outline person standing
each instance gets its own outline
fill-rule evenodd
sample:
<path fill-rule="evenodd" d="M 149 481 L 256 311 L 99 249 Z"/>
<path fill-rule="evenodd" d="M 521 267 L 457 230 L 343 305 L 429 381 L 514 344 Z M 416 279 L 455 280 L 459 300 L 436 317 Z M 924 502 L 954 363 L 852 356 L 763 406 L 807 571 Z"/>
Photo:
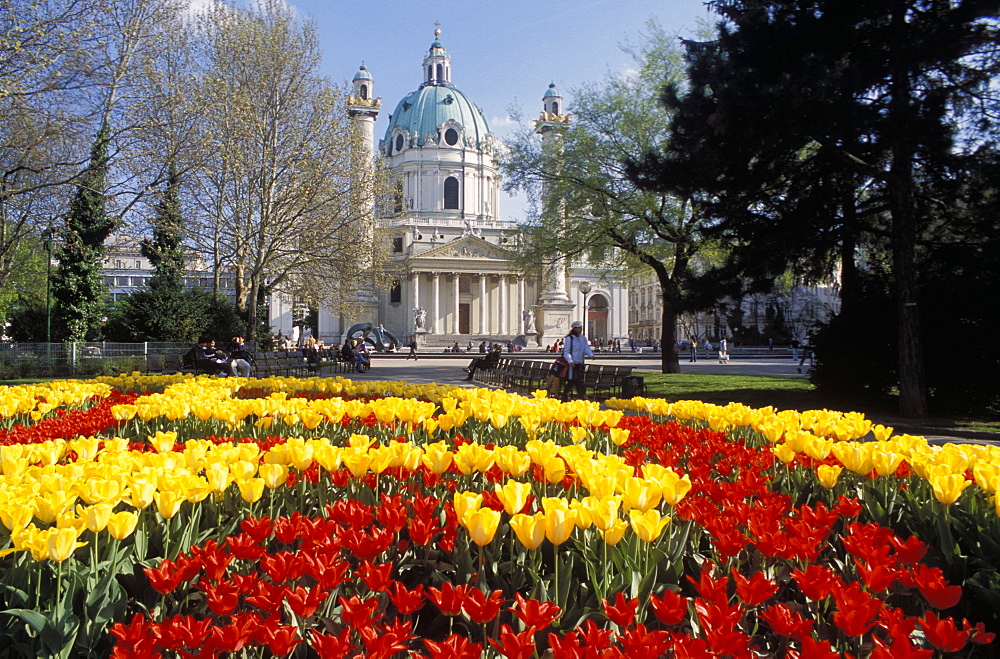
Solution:
<path fill-rule="evenodd" d="M 562 400 L 568 401 L 571 387 L 575 388 L 579 398 L 586 398 L 586 390 L 583 379 L 584 373 L 584 361 L 586 357 L 595 357 L 590 347 L 589 342 L 583 332 L 583 323 L 579 321 L 572 321 L 570 333 L 564 339 L 562 354 L 563 358 L 569 365 L 569 372 L 563 387 Z"/>
<path fill-rule="evenodd" d="M 689 339 L 690 355 L 689 362 L 697 362 L 698 340 L 693 337 Z"/>
<path fill-rule="evenodd" d="M 417 340 L 416 335 L 411 335 L 409 339 L 409 352 L 406 360 L 408 360 L 412 357 L 416 361 L 418 360 L 417 353 Z"/>
<path fill-rule="evenodd" d="M 719 363 L 722 364 L 724 363 L 729 364 L 728 344 L 726 338 L 722 337 L 719 343 Z"/>

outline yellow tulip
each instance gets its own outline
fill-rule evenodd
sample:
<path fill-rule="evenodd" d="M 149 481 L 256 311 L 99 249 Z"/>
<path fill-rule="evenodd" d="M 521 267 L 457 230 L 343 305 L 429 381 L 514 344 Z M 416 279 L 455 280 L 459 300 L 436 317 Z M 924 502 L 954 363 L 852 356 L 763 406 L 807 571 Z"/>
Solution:
<path fill-rule="evenodd" d="M 661 487 L 654 481 L 635 477 L 629 477 L 624 481 L 622 502 L 627 509 L 638 509 L 643 511 L 648 510 L 654 507 L 660 502 L 662 495 Z"/>
<path fill-rule="evenodd" d="M 465 519 L 465 525 L 468 530 L 473 541 L 479 546 L 484 546 L 490 543 L 495 535 L 501 519 L 501 514 L 489 508 L 481 508 L 468 514 Z"/>
<path fill-rule="evenodd" d="M 608 432 L 611 440 L 616 446 L 621 446 L 629 440 L 630 432 L 628 429 L 614 428 L 610 428 Z"/>
<path fill-rule="evenodd" d="M 545 531 L 545 537 L 554 545 L 561 545 L 569 539 L 576 526 L 578 512 L 571 509 L 564 499 L 548 497 L 543 500 Z"/>
<path fill-rule="evenodd" d="M 512 446 L 506 446 L 494 450 L 494 458 L 496 463 L 504 473 L 515 477 L 519 477 L 527 471 L 531 466 L 531 456 L 525 453 Z"/>
<path fill-rule="evenodd" d="M 266 486 L 271 489 L 275 489 L 282 486 L 287 482 L 288 474 L 288 469 L 285 465 L 277 464 L 261 464 L 258 469 L 259 476 L 262 478 Z"/>
<path fill-rule="evenodd" d="M 960 474 L 951 474 L 947 475 L 931 474 L 930 480 L 934 493 L 936 499 L 946 505 L 950 505 L 956 501 L 964 490 L 973 483 L 965 479 L 964 475 Z"/>
<path fill-rule="evenodd" d="M 360 478 L 366 474 L 371 462 L 371 458 L 367 448 L 359 448 L 353 447 L 342 452 L 342 460 L 344 465 L 348 467 L 352 474 L 356 478 Z M 263 465 L 260 471 L 263 472 Z M 266 477 L 261 473 L 261 477 Z"/>
<path fill-rule="evenodd" d="M 611 545 L 615 545 L 619 543 L 623 537 L 625 532 L 629 527 L 628 523 L 620 519 L 616 519 L 614 523 L 606 530 L 599 530 L 600 535 L 607 544 Z"/>
<path fill-rule="evenodd" d="M 165 453 L 172 450 L 177 440 L 177 433 L 172 431 L 157 431 L 154 436 L 147 436 L 148 441 L 158 453 Z"/>
<path fill-rule="evenodd" d="M 145 509 L 153 502 L 156 489 L 156 484 L 147 480 L 135 479 L 128 483 L 128 497 L 126 501 L 135 508 L 140 509 Z"/>
<path fill-rule="evenodd" d="M 836 484 L 839 476 L 843 469 L 840 465 L 826 465 L 824 464 L 817 467 L 816 471 L 817 477 L 821 485 L 827 489 L 832 489 Z"/>
<path fill-rule="evenodd" d="M 539 512 L 532 515 L 520 514 L 516 514 L 511 518 L 510 525 L 520 543 L 525 546 L 527 550 L 533 550 L 538 548 L 544 540 L 546 536 L 545 529 L 545 515 Z"/>
<path fill-rule="evenodd" d="M 107 525 L 108 532 L 117 540 L 122 540 L 132 534 L 137 525 L 138 517 L 136 513 L 128 511 L 121 511 L 110 516 Z"/>
<path fill-rule="evenodd" d="M 541 465 L 543 469 L 545 479 L 549 483 L 557 483 L 563 480 L 566 475 L 566 464 L 562 458 L 553 456 L 542 458 Z"/>
<path fill-rule="evenodd" d="M 424 446 L 424 454 L 421 459 L 424 466 L 437 475 L 441 475 L 447 471 L 453 462 L 454 455 L 444 442 L 438 442 Z"/>
<path fill-rule="evenodd" d="M 224 465 L 215 465 L 205 469 L 205 476 L 208 483 L 213 492 L 218 493 L 224 492 L 227 488 L 230 482 L 230 470 Z"/>
<path fill-rule="evenodd" d="M 519 512 L 524 508 L 531 493 L 531 485 L 512 480 L 508 480 L 502 487 L 498 484 L 494 486 L 495 492 L 497 496 L 503 505 L 508 515 L 513 515 Z"/>
<path fill-rule="evenodd" d="M 599 498 L 591 496 L 583 499 L 582 503 L 584 507 L 588 512 L 593 523 L 600 531 L 605 532 L 614 527 L 619 520 L 618 513 L 621 502 L 620 496 L 606 496 Z"/>
<path fill-rule="evenodd" d="M 25 503 L 16 505 L 10 504 L 0 505 L 0 520 L 7 529 L 13 532 L 27 527 L 34 515 L 34 507 L 33 503 Z"/>
<path fill-rule="evenodd" d="M 797 455 L 795 451 L 789 447 L 786 443 L 774 444 L 771 449 L 773 454 L 781 461 L 786 464 L 787 464 L 793 461 Z"/>
<path fill-rule="evenodd" d="M 236 481 L 242 499 L 248 503 L 253 503 L 257 501 L 262 497 L 265 485 L 265 481 L 260 478 L 249 478 Z"/>
<path fill-rule="evenodd" d="M 154 496 L 159 514 L 165 519 L 169 519 L 176 515 L 180 508 L 180 506 L 187 498 L 174 491 L 157 491 Z"/>
<path fill-rule="evenodd" d="M 75 529 L 71 528 L 57 528 L 55 529 L 49 529 L 46 539 L 47 559 L 57 562 L 61 562 L 70 557 L 75 549 L 87 543 L 77 542 L 77 533 Z"/>
<path fill-rule="evenodd" d="M 888 476 L 895 473 L 900 464 L 905 457 L 901 455 L 890 451 L 881 450 L 873 454 L 872 458 L 874 467 L 877 473 L 881 476 Z"/>
<path fill-rule="evenodd" d="M 645 542 L 650 543 L 659 538 L 664 528 L 672 519 L 668 516 L 661 517 L 659 512 L 654 509 L 643 512 L 636 510 L 630 510 L 629 513 L 631 527 L 641 540 Z"/>
<path fill-rule="evenodd" d="M 102 531 L 108 524 L 113 508 L 112 504 L 104 503 L 99 503 L 87 507 L 81 506 L 77 506 L 77 512 L 82 519 L 89 530 L 95 533 Z"/>
<path fill-rule="evenodd" d="M 453 504 L 457 519 L 464 525 L 466 517 L 480 508 L 482 504 L 483 498 L 481 493 L 467 492 L 461 492 L 454 495 Z"/>

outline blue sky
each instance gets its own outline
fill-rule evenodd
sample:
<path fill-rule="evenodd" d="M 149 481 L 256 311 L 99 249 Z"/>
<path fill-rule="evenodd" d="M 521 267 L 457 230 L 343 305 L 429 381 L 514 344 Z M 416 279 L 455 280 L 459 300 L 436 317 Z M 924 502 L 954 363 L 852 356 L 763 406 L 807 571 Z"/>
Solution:
<path fill-rule="evenodd" d="M 377 140 L 383 136 L 391 113 L 401 98 L 418 87 L 422 79 L 420 64 L 434 38 L 435 21 L 440 22 L 441 40 L 452 58 L 452 82 L 482 108 L 494 132 L 502 139 L 510 130 L 507 109 L 512 105 L 521 106 L 526 120 L 540 113 L 542 95 L 553 81 L 571 106 L 573 88 L 631 68 L 633 60 L 618 47 L 621 42 L 638 38 L 648 19 L 655 17 L 667 33 L 692 36 L 700 21 L 710 16 L 701 0 L 548 0 L 534 3 L 524 0 L 438 0 L 429 3 L 406 0 L 285 0 L 302 15 L 315 19 L 323 51 L 323 72 L 337 84 L 351 79 L 362 61 L 375 79 L 375 95 L 382 97 L 382 109 L 376 127 Z M 504 201 L 501 214 L 508 219 L 524 213 L 518 200 Z"/>

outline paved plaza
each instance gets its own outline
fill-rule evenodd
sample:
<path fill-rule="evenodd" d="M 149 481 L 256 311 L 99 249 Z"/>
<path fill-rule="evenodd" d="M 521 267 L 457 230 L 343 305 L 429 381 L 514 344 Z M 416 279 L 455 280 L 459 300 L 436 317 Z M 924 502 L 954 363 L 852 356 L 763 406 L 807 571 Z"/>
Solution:
<path fill-rule="evenodd" d="M 480 356 L 478 352 L 454 354 L 424 352 L 418 355 L 418 360 L 407 359 L 404 352 L 399 354 L 374 355 L 371 369 L 364 373 L 347 373 L 342 376 L 359 381 L 382 380 L 400 380 L 416 383 L 435 383 L 474 387 L 486 386 L 479 383 L 466 381 L 467 374 L 462 370 L 474 358 Z M 686 354 L 680 363 L 682 373 L 700 373 L 807 378 L 806 372 L 798 373 L 798 361 L 787 356 L 770 358 L 766 357 L 734 358 L 727 364 L 719 364 L 717 360 L 699 358 L 698 362 L 688 362 Z M 925 436 L 931 443 L 968 442 L 1000 444 L 999 433 L 948 431 L 952 434 L 942 434 L 941 430 L 916 424 L 904 425 L 898 420 L 887 420 L 900 432 Z M 632 366 L 638 371 L 660 372 L 660 354 L 617 354 L 601 354 L 588 362 L 602 364 Z M 551 361 L 555 355 L 539 352 L 504 353 L 508 357 Z"/>

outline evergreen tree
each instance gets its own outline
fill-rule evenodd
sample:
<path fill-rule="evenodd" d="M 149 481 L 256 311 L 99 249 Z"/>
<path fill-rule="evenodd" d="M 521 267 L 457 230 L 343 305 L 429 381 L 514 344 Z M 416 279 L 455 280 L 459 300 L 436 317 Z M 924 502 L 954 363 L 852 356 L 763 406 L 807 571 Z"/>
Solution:
<path fill-rule="evenodd" d="M 979 146 L 981 121 L 988 121 L 989 96 L 996 94 L 996 0 L 852 0 L 720 0 L 712 6 L 723 17 L 712 42 L 688 43 L 689 85 L 668 91 L 664 100 L 675 111 L 667 157 L 649 159 L 637 168 L 651 183 L 698 188 L 722 235 L 734 245 L 742 266 L 766 264 L 773 270 L 811 253 L 842 253 L 845 285 L 855 286 L 853 267 L 858 238 L 867 231 L 867 253 L 886 249 L 893 287 L 897 336 L 896 368 L 902 413 L 913 417 L 927 414 L 926 392 L 918 290 L 920 268 L 926 256 L 920 245 L 935 229 L 934 219 L 922 211 L 921 197 L 927 180 L 948 175 L 947 163 L 959 152 Z"/>
<path fill-rule="evenodd" d="M 153 238 L 143 240 L 140 246 L 141 253 L 151 262 L 154 272 L 149 285 L 153 293 L 170 294 L 178 294 L 183 288 L 183 274 L 185 262 L 183 247 L 183 242 L 185 223 L 180 211 L 180 189 L 181 177 L 175 165 L 172 161 L 168 166 L 168 173 L 165 190 L 157 207 L 156 217 L 153 222 Z"/>
<path fill-rule="evenodd" d="M 101 272 L 105 253 L 104 242 L 114 230 L 116 222 L 108 216 L 106 205 L 106 191 L 109 162 L 108 148 L 110 140 L 110 129 L 105 123 L 99 131 L 92 148 L 89 164 L 79 178 L 61 236 L 62 241 L 57 254 L 59 266 L 53 278 L 52 287 L 57 336 L 67 341 L 83 341 L 95 338 L 100 330 L 100 321 L 106 309 L 108 291 Z"/>

